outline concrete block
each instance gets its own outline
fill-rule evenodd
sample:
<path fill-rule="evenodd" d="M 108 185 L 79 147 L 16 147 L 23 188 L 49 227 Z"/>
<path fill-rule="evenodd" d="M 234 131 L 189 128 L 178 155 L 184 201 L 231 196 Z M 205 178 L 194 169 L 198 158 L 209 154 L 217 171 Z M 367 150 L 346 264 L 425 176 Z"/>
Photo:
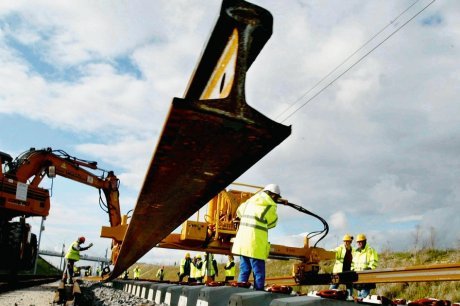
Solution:
<path fill-rule="evenodd" d="M 180 298 L 179 296 L 178 306 L 196 306 L 198 297 L 200 290 L 206 287 L 204 285 L 200 285 L 198 286 L 187 286 L 183 287 L 182 292 Z"/>
<path fill-rule="evenodd" d="M 275 299 L 289 297 L 291 296 L 287 294 L 274 293 L 263 291 L 251 291 L 249 292 L 236 293 L 230 296 L 228 303 L 229 306 L 269 306 L 271 302 Z"/>
<path fill-rule="evenodd" d="M 196 306 L 227 306 L 229 299 L 232 294 L 244 292 L 253 291 L 253 290 L 245 288 L 224 286 L 222 287 L 207 287 L 202 289 L 199 294 Z"/>
<path fill-rule="evenodd" d="M 159 304 L 163 303 L 166 295 L 167 289 L 172 286 L 178 286 L 174 284 L 158 284 L 158 286 L 156 290 L 155 299 L 154 303 Z"/>
<path fill-rule="evenodd" d="M 150 301 L 154 301 L 156 296 L 156 291 L 159 284 L 157 283 L 151 283 L 149 289 L 147 290 L 147 294 L 145 298 Z"/>
<path fill-rule="evenodd" d="M 127 284 L 127 282 L 126 281 L 122 281 L 116 280 L 112 282 L 112 286 L 114 289 L 121 290 L 125 291 L 125 289 L 124 289 Z"/>
<path fill-rule="evenodd" d="M 164 301 L 164 304 L 170 306 L 176 306 L 182 293 L 182 291 L 184 287 L 183 285 L 177 285 L 179 286 L 174 286 L 168 287 L 166 293 Z"/>
<path fill-rule="evenodd" d="M 142 298 L 146 298 L 146 294 L 152 283 L 148 281 L 138 281 L 136 282 L 137 288 L 135 294 L 138 297 Z"/>
<path fill-rule="evenodd" d="M 307 305 L 320 306 L 349 306 L 353 305 L 353 301 L 346 301 L 323 298 L 319 298 L 310 296 L 293 296 L 295 297 L 290 297 L 275 299 L 268 305 L 273 306 L 303 306 Z"/>

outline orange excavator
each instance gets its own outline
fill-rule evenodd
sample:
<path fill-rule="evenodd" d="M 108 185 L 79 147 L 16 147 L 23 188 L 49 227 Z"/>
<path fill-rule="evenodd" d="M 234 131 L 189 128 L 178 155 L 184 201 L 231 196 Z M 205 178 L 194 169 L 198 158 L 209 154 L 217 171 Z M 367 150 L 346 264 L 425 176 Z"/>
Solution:
<path fill-rule="evenodd" d="M 97 167 L 97 163 L 76 158 L 61 150 L 53 150 L 49 148 L 37 150 L 32 148 L 14 159 L 9 154 L 0 152 L 0 199 L 0 250 L 0 268 L 7 268 L 13 270 L 30 269 L 34 266 L 37 252 L 37 236 L 31 232 L 31 227 L 25 220 L 30 217 L 47 217 L 50 209 L 50 191 L 39 186 L 45 176 L 52 178 L 59 176 L 99 189 L 99 205 L 109 214 L 110 227 L 103 227 L 104 236 L 112 239 L 112 248 L 116 250 L 121 243 L 126 229 L 127 216 L 121 216 L 119 201 L 119 180 L 112 171 L 106 171 Z M 90 171 L 101 171 L 101 175 L 94 174 Z M 104 194 L 105 202 L 101 194 Z"/>

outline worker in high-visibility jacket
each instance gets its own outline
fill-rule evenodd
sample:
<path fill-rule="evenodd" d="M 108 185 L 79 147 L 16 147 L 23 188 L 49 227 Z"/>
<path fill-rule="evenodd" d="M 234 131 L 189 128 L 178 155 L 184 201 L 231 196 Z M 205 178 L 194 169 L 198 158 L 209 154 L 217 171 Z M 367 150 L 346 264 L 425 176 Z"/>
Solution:
<path fill-rule="evenodd" d="M 274 184 L 269 184 L 261 191 L 257 193 L 237 208 L 237 217 L 240 219 L 239 226 L 232 248 L 232 253 L 240 256 L 240 270 L 238 282 L 248 282 L 252 270 L 254 277 L 254 290 L 264 290 L 265 282 L 265 261 L 268 257 L 270 246 L 268 239 L 268 230 L 275 227 L 277 222 L 277 203 L 281 197 L 279 185 Z"/>
<path fill-rule="evenodd" d="M 204 282 L 207 283 L 215 281 L 215 277 L 219 276 L 218 275 L 218 270 L 217 263 L 212 253 L 206 252 L 204 257 L 202 270 L 202 274 L 204 278 Z"/>
<path fill-rule="evenodd" d="M 180 263 L 180 270 L 178 274 L 179 276 L 179 282 L 182 282 L 185 276 L 189 277 L 190 279 L 191 264 L 191 260 L 190 253 L 187 252 L 185 255 L 185 258 L 182 259 Z"/>
<path fill-rule="evenodd" d="M 353 250 L 352 243 L 353 237 L 349 234 L 345 234 L 343 237 L 343 244 L 342 244 L 334 249 L 335 253 L 335 261 L 333 269 L 333 273 L 338 273 L 350 271 L 352 262 L 353 254 L 354 248 Z M 353 287 L 351 283 L 350 284 L 346 284 L 346 288 L 348 293 L 348 297 L 352 298 L 353 292 Z M 337 284 L 332 284 L 329 289 L 338 289 L 339 285 Z"/>
<path fill-rule="evenodd" d="M 197 254 L 192 261 L 190 267 L 190 275 L 189 282 L 194 281 L 200 283 L 202 282 L 203 278 L 202 271 L 203 263 L 201 259 L 201 255 L 199 254 Z"/>
<path fill-rule="evenodd" d="M 228 261 L 225 266 L 224 268 L 225 272 L 225 282 L 227 282 L 231 280 L 234 280 L 236 267 L 234 262 L 234 258 L 232 255 L 228 255 Z"/>
<path fill-rule="evenodd" d="M 353 258 L 351 268 L 354 271 L 375 270 L 378 264 L 378 255 L 376 251 L 371 247 L 367 243 L 367 237 L 363 234 L 358 234 L 356 238 L 357 247 L 353 253 Z M 355 284 L 354 288 L 358 290 L 358 297 L 363 298 L 367 297 L 370 293 L 371 289 L 377 288 L 374 283 L 368 283 L 366 284 Z"/>
<path fill-rule="evenodd" d="M 140 276 L 141 270 L 138 265 L 133 269 L 133 275 L 135 280 L 138 280 Z"/>
<path fill-rule="evenodd" d="M 164 279 L 165 274 L 164 267 L 165 266 L 161 266 L 158 270 L 156 274 L 156 277 L 160 280 L 158 281 L 163 281 Z"/>
<path fill-rule="evenodd" d="M 62 280 L 64 283 L 68 280 L 69 283 L 73 283 L 74 266 L 75 262 L 79 261 L 80 259 L 80 252 L 88 249 L 93 246 L 93 243 L 91 243 L 86 247 L 82 247 L 81 245 L 86 241 L 85 237 L 79 237 L 76 241 L 71 244 L 65 256 L 67 262 L 66 267 L 63 274 Z"/>

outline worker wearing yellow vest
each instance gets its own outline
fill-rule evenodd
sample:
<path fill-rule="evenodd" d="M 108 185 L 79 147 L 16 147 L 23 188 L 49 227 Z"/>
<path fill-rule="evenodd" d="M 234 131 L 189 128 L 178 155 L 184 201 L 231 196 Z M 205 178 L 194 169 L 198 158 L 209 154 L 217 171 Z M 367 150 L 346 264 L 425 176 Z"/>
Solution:
<path fill-rule="evenodd" d="M 185 255 L 185 258 L 182 259 L 180 263 L 180 270 L 178 274 L 179 274 L 179 282 L 182 282 L 185 276 L 188 276 L 190 279 L 191 263 L 190 253 L 187 252 Z"/>
<path fill-rule="evenodd" d="M 193 282 L 192 281 L 196 282 L 201 283 L 203 279 L 202 273 L 202 269 L 203 263 L 201 260 L 201 255 L 199 254 L 197 254 L 191 263 L 190 268 L 190 275 L 189 282 Z"/>
<path fill-rule="evenodd" d="M 133 269 L 133 275 L 135 280 L 138 280 L 140 276 L 141 270 L 138 265 Z"/>
<path fill-rule="evenodd" d="M 237 217 L 240 219 L 239 226 L 232 248 L 232 253 L 240 256 L 240 273 L 238 278 L 238 282 L 247 282 L 252 270 L 254 277 L 254 290 L 264 290 L 265 282 L 265 261 L 268 257 L 270 246 L 268 239 L 268 230 L 275 227 L 277 222 L 277 202 L 281 198 L 279 185 L 273 184 L 268 184 L 262 191 L 257 193 L 237 208 Z"/>
<path fill-rule="evenodd" d="M 352 235 L 346 234 L 343 237 L 343 244 L 339 246 L 334 249 L 335 253 L 335 261 L 333 269 L 333 273 L 338 273 L 350 271 L 352 262 L 353 254 L 354 249 L 351 244 L 353 239 Z M 352 284 L 346 284 L 346 288 L 348 293 L 348 297 L 352 298 L 353 292 L 353 288 Z M 338 289 L 339 285 L 337 284 L 332 284 L 329 289 Z"/>
<path fill-rule="evenodd" d="M 224 268 L 225 272 L 225 282 L 227 282 L 231 280 L 234 280 L 236 267 L 234 262 L 234 258 L 232 255 L 228 255 L 228 261 Z"/>
<path fill-rule="evenodd" d="M 87 247 L 83 247 L 81 246 L 85 241 L 85 237 L 79 237 L 76 241 L 72 243 L 67 252 L 65 256 L 67 262 L 66 267 L 63 274 L 62 281 L 65 283 L 68 277 L 68 283 L 73 283 L 73 279 L 74 267 L 75 262 L 80 260 L 80 251 L 84 251 L 88 249 L 93 246 L 93 243 L 90 243 Z"/>
<path fill-rule="evenodd" d="M 158 270 L 156 274 L 156 277 L 160 280 L 158 281 L 163 281 L 164 279 L 165 274 L 164 267 L 165 266 L 161 266 Z"/>
<path fill-rule="evenodd" d="M 204 282 L 207 283 L 214 281 L 215 281 L 215 277 L 218 276 L 218 270 L 217 263 L 212 253 L 206 252 L 205 255 L 203 263 L 202 274 L 204 278 Z"/>
<path fill-rule="evenodd" d="M 102 272 L 102 270 L 100 266 L 97 266 L 96 269 L 96 274 L 97 276 L 101 276 Z"/>
<path fill-rule="evenodd" d="M 371 247 L 367 243 L 367 237 L 363 234 L 358 234 L 356 240 L 357 244 L 357 248 L 353 251 L 353 258 L 351 268 L 354 271 L 375 270 L 378 264 L 378 255 L 376 251 Z M 363 298 L 367 297 L 370 293 L 371 289 L 377 288 L 374 283 L 370 283 L 368 284 L 355 284 L 354 288 L 358 290 L 358 297 Z"/>

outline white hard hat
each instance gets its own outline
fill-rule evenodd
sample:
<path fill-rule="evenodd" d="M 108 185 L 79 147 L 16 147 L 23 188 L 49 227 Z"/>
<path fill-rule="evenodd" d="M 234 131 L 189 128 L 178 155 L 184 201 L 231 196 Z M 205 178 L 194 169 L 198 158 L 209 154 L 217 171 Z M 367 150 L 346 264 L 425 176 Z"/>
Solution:
<path fill-rule="evenodd" d="M 278 185 L 276 184 L 269 184 L 264 187 L 263 191 L 269 191 L 275 194 L 280 195 L 281 193 L 280 194 L 280 189 Z"/>

